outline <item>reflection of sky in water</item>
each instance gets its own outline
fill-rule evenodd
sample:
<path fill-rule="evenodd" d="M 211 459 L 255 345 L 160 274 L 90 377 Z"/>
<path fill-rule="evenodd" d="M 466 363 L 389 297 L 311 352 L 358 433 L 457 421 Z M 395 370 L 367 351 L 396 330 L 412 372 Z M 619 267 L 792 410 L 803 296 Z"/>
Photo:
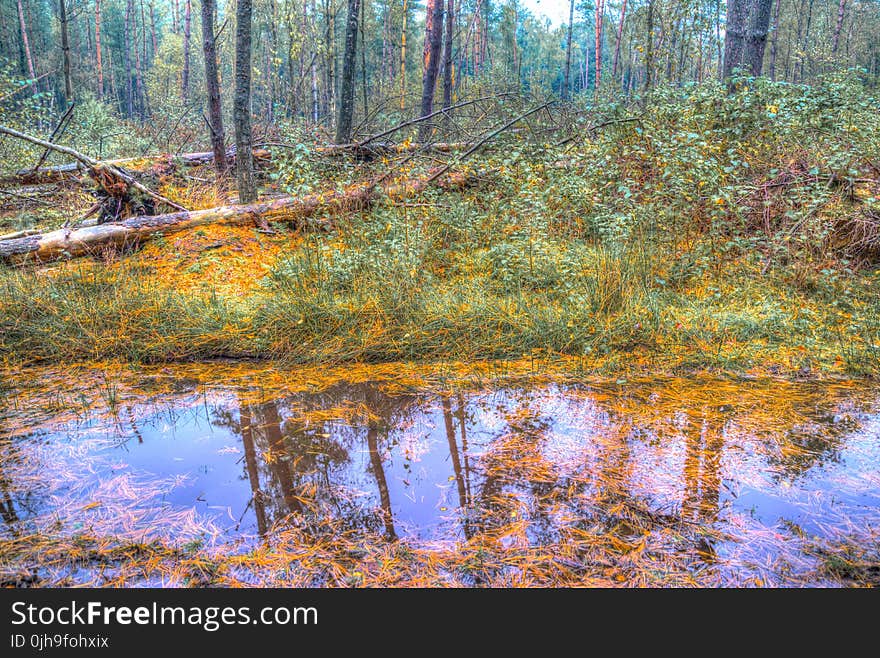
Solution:
<path fill-rule="evenodd" d="M 858 396 L 823 399 L 820 391 L 790 410 L 793 417 L 754 418 L 761 401 L 753 390 L 750 405 L 718 409 L 699 403 L 672 404 L 656 391 L 596 390 L 589 387 L 545 387 L 456 394 L 444 400 L 435 395 L 388 396 L 372 385 L 338 386 L 318 394 L 301 394 L 259 404 L 241 404 L 236 392 L 219 390 L 202 397 L 187 394 L 108 419 L 95 416 L 57 430 L 2 443 L 12 487 L 2 503 L 7 533 L 52 516 L 70 522 L 69 530 L 92 526 L 114 531 L 113 497 L 127 498 L 143 514 L 128 521 L 132 533 L 149 520 L 156 535 L 182 539 L 208 528 L 216 541 L 268 531 L 273 523 L 302 523 L 305 515 L 329 515 L 354 527 L 425 540 L 465 538 L 485 524 L 525 517 L 531 543 L 554 542 L 565 525 L 605 523 L 619 529 L 629 507 L 645 510 L 648 517 L 721 528 L 748 525 L 818 534 L 853 521 L 880 522 L 880 420 L 873 401 L 860 401 Z M 350 411 L 328 412 L 316 421 L 309 415 L 342 406 Z M 729 554 L 734 548 L 719 546 L 719 555 Z"/>

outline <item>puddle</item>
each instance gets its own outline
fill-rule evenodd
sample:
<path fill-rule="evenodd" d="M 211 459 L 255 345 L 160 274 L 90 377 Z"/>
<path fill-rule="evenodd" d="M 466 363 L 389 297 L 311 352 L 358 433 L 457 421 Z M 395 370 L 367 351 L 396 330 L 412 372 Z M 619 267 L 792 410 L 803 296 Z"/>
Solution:
<path fill-rule="evenodd" d="M 502 554 L 513 550 L 548 565 L 533 584 L 572 584 L 589 575 L 633 584 L 876 584 L 880 519 L 880 394 L 867 383 L 802 383 L 696 378 L 615 384 L 565 381 L 400 390 L 381 381 L 332 384 L 312 392 L 262 389 L 249 383 L 188 378 L 163 368 L 161 375 L 128 374 L 118 384 L 97 378 L 93 387 L 75 392 L 36 379 L 26 387 L 6 389 L 0 415 L 1 539 L 11 542 L 29 535 L 105 538 L 135 542 L 158 541 L 187 549 L 245 554 L 294 528 L 308 535 L 358 537 L 357 542 L 455 552 L 476 544 Z M 251 581 L 268 583 L 252 565 Z M 164 383 L 160 393 L 149 389 L 157 377 Z"/>

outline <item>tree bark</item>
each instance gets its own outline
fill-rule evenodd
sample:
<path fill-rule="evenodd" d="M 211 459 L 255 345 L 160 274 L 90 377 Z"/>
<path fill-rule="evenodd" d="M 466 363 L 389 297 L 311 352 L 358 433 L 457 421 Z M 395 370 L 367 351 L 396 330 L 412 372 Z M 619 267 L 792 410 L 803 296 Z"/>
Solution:
<path fill-rule="evenodd" d="M 101 24 L 101 9 L 100 0 L 95 0 L 95 39 L 96 57 L 97 89 L 97 96 L 99 100 L 103 100 L 104 90 L 104 80 L 102 62 L 102 52 L 100 36 Z"/>
<path fill-rule="evenodd" d="M 750 71 L 751 75 L 756 77 L 761 75 L 769 25 L 774 0 L 754 0 L 752 8 L 743 56 L 743 66 Z"/>
<path fill-rule="evenodd" d="M 833 35 L 832 50 L 832 55 L 836 55 L 839 47 L 839 40 L 841 31 L 845 16 L 846 0 L 839 0 L 836 23 Z"/>
<path fill-rule="evenodd" d="M 253 168 L 251 114 L 251 58 L 252 0 L 237 0 L 236 15 L 237 21 L 236 34 L 235 81 L 234 108 L 233 109 L 236 139 L 236 168 L 239 197 L 242 203 L 249 203 L 256 199 L 257 193 Z"/>
<path fill-rule="evenodd" d="M 201 14 L 206 86 L 206 90 L 208 98 L 208 124 L 213 154 L 214 164 L 218 177 L 226 176 L 228 166 L 226 158 L 225 135 L 222 113 L 221 94 L 218 72 L 214 26 L 215 0 L 202 0 Z"/>
<path fill-rule="evenodd" d="M 444 57 L 444 65 L 443 88 L 442 108 L 446 109 L 450 107 L 452 103 L 452 93 L 454 74 L 453 53 L 454 33 L 455 13 L 454 0 L 448 0 L 447 4 L 445 20 Z M 449 116 L 446 114 L 446 121 L 449 122 Z"/>
<path fill-rule="evenodd" d="M 645 74 L 644 91 L 648 92 L 652 89 L 653 70 L 654 64 L 653 60 L 654 24 L 654 0 L 648 0 L 646 24 Z"/>
<path fill-rule="evenodd" d="M 70 48 L 68 30 L 68 22 L 66 8 L 66 0 L 58 0 L 59 10 L 60 34 L 62 54 L 62 62 L 65 90 L 65 100 L 68 105 L 74 100 L 71 72 L 71 65 Z"/>
<path fill-rule="evenodd" d="M 616 79 L 618 68 L 619 58 L 622 39 L 625 22 L 627 6 L 627 0 L 623 0 L 615 47 L 615 51 L 612 66 L 612 78 Z"/>
<path fill-rule="evenodd" d="M 132 33 L 131 26 L 133 7 L 133 0 L 126 0 L 125 11 L 123 26 L 123 61 L 125 77 L 125 93 L 126 115 L 129 119 L 134 115 L 133 99 L 134 93 L 132 67 L 131 62 L 131 55 Z"/>
<path fill-rule="evenodd" d="M 431 114 L 433 110 L 434 97 L 437 78 L 442 40 L 444 4 L 442 0 L 427 0 L 426 13 L 426 34 L 423 53 L 423 60 L 424 64 L 420 116 L 425 116 Z M 433 131 L 432 125 L 423 122 L 420 126 L 418 138 L 420 142 L 428 141 Z"/>
<path fill-rule="evenodd" d="M 402 15 L 401 46 L 401 83 L 400 106 L 401 111 L 405 110 L 406 98 L 406 66 L 407 44 L 407 29 L 408 7 L 408 0 L 403 0 Z"/>
<path fill-rule="evenodd" d="M 17 7 L 20 30 L 20 36 L 24 52 L 28 75 L 30 80 L 34 80 L 37 78 L 33 59 L 29 41 L 22 0 L 17 0 Z"/>
<path fill-rule="evenodd" d="M 773 19 L 770 58 L 769 69 L 769 73 L 771 80 L 776 81 L 776 65 L 778 52 L 779 18 L 781 0 L 776 0 Z"/>
<path fill-rule="evenodd" d="M 145 27 L 142 19 L 141 32 L 141 40 L 142 48 L 138 48 L 136 42 L 134 47 L 135 57 L 135 78 L 136 106 L 138 115 L 142 120 L 148 113 L 148 105 L 146 92 L 144 83 L 143 68 L 146 62 L 145 43 Z M 138 27 L 136 18 L 134 24 L 135 38 L 137 35 Z M 141 10 L 143 10 L 143 5 L 141 0 Z"/>
<path fill-rule="evenodd" d="M 184 12 L 183 57 L 183 64 L 181 78 L 181 97 L 184 102 L 188 100 L 189 90 L 190 64 L 191 17 L 191 0 L 186 0 Z M 248 0 L 248 4 L 250 5 L 250 0 Z"/>
<path fill-rule="evenodd" d="M 150 0 L 149 7 L 150 19 L 151 35 L 152 53 L 154 58 L 158 50 L 158 46 L 156 26 L 155 17 L 155 9 L 154 0 Z"/>
<path fill-rule="evenodd" d="M 567 31 L 566 48 L 566 56 L 561 97 L 564 101 L 570 97 L 570 90 L 572 47 L 573 26 L 574 12 L 574 0 L 570 0 L 569 15 L 569 19 Z"/>
<path fill-rule="evenodd" d="M 594 85 L 597 92 L 600 86 L 601 78 L 602 50 L 603 38 L 604 10 L 604 0 L 595 0 L 595 68 Z"/>
<path fill-rule="evenodd" d="M 180 212 L 162 215 L 133 217 L 122 221 L 72 229 L 63 229 L 47 233 L 0 241 L 0 260 L 12 264 L 36 263 L 102 253 L 107 247 L 132 246 L 148 240 L 157 234 L 168 235 L 208 224 L 238 225 L 259 224 L 269 221 L 296 223 L 313 216 L 317 211 L 343 213 L 367 209 L 384 195 L 392 199 L 404 199 L 419 194 L 435 183 L 430 175 L 379 188 L 366 184 L 356 185 L 343 192 L 316 194 L 301 198 L 290 197 L 248 205 L 233 205 L 205 210 Z M 443 189 L 456 189 L 466 186 L 473 178 L 461 173 L 451 173 L 436 183 Z"/>
<path fill-rule="evenodd" d="M 360 0 L 348 0 L 348 13 L 346 25 L 345 41 L 339 99 L 339 108 L 335 140 L 337 144 L 348 144 L 351 140 L 351 135 L 354 104 L 358 25 L 360 6 Z"/>
<path fill-rule="evenodd" d="M 730 78 L 734 70 L 742 65 L 745 48 L 746 27 L 749 13 L 749 0 L 728 0 L 727 7 L 727 17 L 725 31 L 725 39 L 724 60 L 722 77 L 725 81 Z"/>

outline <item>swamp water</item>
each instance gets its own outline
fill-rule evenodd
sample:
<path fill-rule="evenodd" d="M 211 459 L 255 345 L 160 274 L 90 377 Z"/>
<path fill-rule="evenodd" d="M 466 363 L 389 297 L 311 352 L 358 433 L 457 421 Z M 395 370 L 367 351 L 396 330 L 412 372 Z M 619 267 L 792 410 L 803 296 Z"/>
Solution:
<path fill-rule="evenodd" d="M 8 378 L 0 392 L 0 578 L 7 584 L 507 585 L 877 585 L 880 574 L 880 391 L 868 382 L 802 382 L 697 378 L 610 382 L 526 377 L 452 383 L 359 374 L 353 381 L 303 382 L 296 371 L 238 368 L 231 374 L 205 366 L 106 373 L 88 369 L 68 383 L 56 372 Z"/>

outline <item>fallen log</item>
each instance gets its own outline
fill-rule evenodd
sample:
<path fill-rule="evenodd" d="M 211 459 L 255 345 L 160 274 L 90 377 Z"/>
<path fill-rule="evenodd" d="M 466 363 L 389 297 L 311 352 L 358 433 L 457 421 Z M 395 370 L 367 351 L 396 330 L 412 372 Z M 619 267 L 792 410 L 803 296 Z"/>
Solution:
<path fill-rule="evenodd" d="M 0 177 L 0 185 L 13 186 L 52 184 L 62 182 L 81 182 L 84 175 L 88 176 L 88 168 L 80 162 L 32 169 L 25 169 Z M 149 156 L 124 158 L 104 161 L 104 163 L 116 167 L 124 167 L 133 173 L 142 173 L 158 166 L 164 171 L 172 170 L 178 164 L 185 167 L 194 167 L 210 164 L 213 160 L 213 152 L 195 152 L 177 155 L 164 154 Z M 271 153 L 265 149 L 254 149 L 253 155 L 256 162 L 265 162 L 271 159 Z M 227 151 L 227 162 L 233 164 L 235 157 L 234 148 Z"/>
<path fill-rule="evenodd" d="M 107 248 L 132 247 L 149 239 L 159 233 L 166 235 L 176 233 L 207 224 L 240 225 L 269 221 L 296 223 L 308 218 L 320 211 L 335 213 L 351 212 L 368 208 L 384 195 L 393 199 L 401 199 L 416 195 L 433 185 L 446 189 L 455 189 L 464 187 L 475 178 L 458 172 L 448 174 L 439 179 L 429 172 L 429 176 L 381 186 L 368 183 L 356 185 L 343 192 L 331 192 L 298 198 L 286 197 L 248 205 L 233 205 L 198 211 L 185 211 L 161 215 L 132 217 L 121 221 L 55 231 L 0 241 L 0 260 L 10 264 L 40 263 L 62 258 L 70 258 L 100 253 Z"/>
<path fill-rule="evenodd" d="M 181 211 L 186 211 L 184 207 L 149 189 L 136 180 L 123 169 L 107 163 L 96 160 L 69 147 L 52 143 L 5 126 L 0 125 L 0 133 L 67 155 L 85 166 L 90 176 L 108 196 L 118 199 L 117 216 L 123 203 L 131 199 L 130 190 L 132 189 L 151 199 Z"/>

